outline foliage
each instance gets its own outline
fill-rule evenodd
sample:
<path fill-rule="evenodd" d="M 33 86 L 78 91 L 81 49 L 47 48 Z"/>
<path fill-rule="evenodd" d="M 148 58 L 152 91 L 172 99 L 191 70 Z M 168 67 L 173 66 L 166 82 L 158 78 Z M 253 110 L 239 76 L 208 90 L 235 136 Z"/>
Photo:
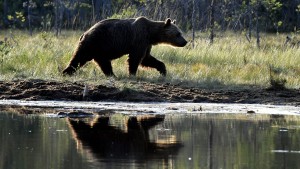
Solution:
<path fill-rule="evenodd" d="M 137 12 L 137 10 L 135 6 L 133 5 L 131 6 L 130 6 L 126 9 L 122 9 L 119 13 L 119 14 L 116 13 L 111 16 L 111 18 L 119 19 L 130 18 L 136 17 L 135 16 Z"/>
<path fill-rule="evenodd" d="M 13 15 L 8 15 L 7 18 L 12 24 L 13 22 L 12 26 L 21 27 L 23 27 L 24 26 L 25 18 L 22 12 L 15 12 L 15 14 Z"/>
<path fill-rule="evenodd" d="M 162 0 L 129 0 L 125 1 L 117 0 L 56 0 L 52 1 L 48 0 L 29 0 L 25 1 L 17 0 L 13 1 L 3 0 L 0 3 L 2 7 L 0 10 L 0 27 L 8 28 L 10 27 L 23 28 L 25 27 L 29 29 L 32 27 L 39 30 L 50 30 L 56 27 L 67 29 L 85 29 L 100 20 L 110 18 L 123 18 L 140 16 L 142 15 L 155 20 L 164 20 L 168 17 L 176 19 L 181 28 L 185 31 L 192 29 L 192 25 L 196 30 L 207 30 L 209 27 L 209 13 L 211 9 L 211 0 L 172 0 L 168 1 Z M 215 25 L 218 25 L 218 29 L 223 30 L 243 30 L 252 28 L 252 21 L 259 19 L 262 30 L 275 32 L 297 31 L 300 26 L 299 0 L 286 1 L 284 0 L 234 0 L 232 1 L 224 0 L 214 2 L 215 14 Z M 195 24 L 190 24 L 193 16 Z M 260 12 L 257 19 L 255 15 L 256 12 Z"/>

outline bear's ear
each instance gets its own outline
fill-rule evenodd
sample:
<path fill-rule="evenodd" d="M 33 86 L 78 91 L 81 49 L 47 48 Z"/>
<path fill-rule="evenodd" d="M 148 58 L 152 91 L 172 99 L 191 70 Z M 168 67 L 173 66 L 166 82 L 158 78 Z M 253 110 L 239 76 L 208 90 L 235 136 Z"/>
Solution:
<path fill-rule="evenodd" d="M 171 23 L 176 24 L 176 20 L 172 20 L 174 21 Z"/>
<path fill-rule="evenodd" d="M 169 18 L 167 18 L 165 22 L 165 27 L 167 27 L 171 25 L 171 19 Z"/>

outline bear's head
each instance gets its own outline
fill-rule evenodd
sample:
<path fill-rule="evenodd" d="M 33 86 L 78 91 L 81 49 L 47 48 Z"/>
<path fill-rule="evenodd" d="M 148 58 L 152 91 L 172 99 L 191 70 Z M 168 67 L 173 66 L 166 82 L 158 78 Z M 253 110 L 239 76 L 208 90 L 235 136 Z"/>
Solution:
<path fill-rule="evenodd" d="M 173 46 L 180 47 L 184 47 L 187 43 L 187 42 L 182 35 L 182 33 L 180 29 L 175 25 L 175 21 L 172 22 L 170 18 L 169 18 L 165 21 L 162 33 L 162 39 L 161 39 L 163 43 L 169 44 Z"/>

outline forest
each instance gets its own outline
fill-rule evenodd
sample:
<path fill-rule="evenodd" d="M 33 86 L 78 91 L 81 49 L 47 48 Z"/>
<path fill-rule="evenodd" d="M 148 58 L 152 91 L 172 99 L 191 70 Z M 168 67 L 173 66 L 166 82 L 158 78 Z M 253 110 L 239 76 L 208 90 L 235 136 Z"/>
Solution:
<path fill-rule="evenodd" d="M 258 29 L 263 32 L 295 32 L 299 30 L 300 24 L 300 0 L 26 0 L 1 0 L 0 3 L 0 29 L 15 28 L 29 30 L 31 33 L 33 30 L 42 31 L 47 31 L 52 30 L 58 33 L 62 30 L 84 30 L 100 20 L 110 18 L 129 18 L 141 16 L 145 16 L 154 20 L 164 20 L 169 17 L 176 20 L 176 22 L 183 31 L 206 31 L 212 29 L 218 30 L 249 31 Z"/>

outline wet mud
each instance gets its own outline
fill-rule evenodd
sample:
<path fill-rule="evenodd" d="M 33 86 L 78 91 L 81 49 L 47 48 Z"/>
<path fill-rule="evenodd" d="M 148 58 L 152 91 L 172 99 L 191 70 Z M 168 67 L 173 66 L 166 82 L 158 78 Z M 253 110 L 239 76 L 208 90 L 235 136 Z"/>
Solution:
<path fill-rule="evenodd" d="M 279 90 L 255 87 L 244 89 L 224 90 L 226 89 L 209 89 L 184 87 L 179 85 L 174 85 L 167 83 L 134 82 L 128 82 L 130 87 L 121 89 L 117 87 L 100 84 L 101 85 L 89 85 L 87 88 L 83 83 L 69 82 L 45 81 L 43 80 L 18 80 L 14 81 L 0 81 L 0 100 L 10 99 L 34 101 L 50 100 L 63 101 L 111 101 L 138 102 L 166 102 L 197 103 L 236 103 L 259 104 L 286 105 L 300 106 L 300 89 L 287 89 Z M 85 87 L 87 90 L 84 92 Z"/>

